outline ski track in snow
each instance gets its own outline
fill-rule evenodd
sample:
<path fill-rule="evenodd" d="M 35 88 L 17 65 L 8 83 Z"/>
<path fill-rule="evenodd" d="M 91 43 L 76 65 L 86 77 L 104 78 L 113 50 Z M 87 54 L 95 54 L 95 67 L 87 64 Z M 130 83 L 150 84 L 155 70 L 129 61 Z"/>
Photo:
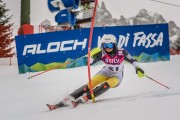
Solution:
<path fill-rule="evenodd" d="M 8 66 L 4 64 L 0 66 L 0 120 L 69 120 L 73 119 L 82 120 L 86 119 L 87 120 L 97 119 L 110 120 L 108 119 L 117 120 L 133 120 L 131 119 L 140 120 L 180 120 L 180 79 L 179 81 L 180 56 L 171 56 L 171 61 L 165 62 L 143 63 L 140 64 L 145 71 L 147 75 L 170 87 L 169 90 L 152 81 L 145 77 L 140 79 L 137 76 L 133 67 L 129 64 L 125 64 L 124 77 L 122 82 L 117 88 L 111 89 L 106 93 L 96 99 L 96 103 L 92 103 L 90 100 L 87 104 L 80 105 L 75 109 L 70 106 L 55 110 L 50 112 L 46 106 L 47 103 L 53 104 L 58 102 L 70 93 L 87 82 L 88 81 L 87 70 L 86 66 L 77 68 L 57 70 L 53 70 L 51 71 L 31 79 L 26 79 L 30 76 L 37 73 L 31 73 L 23 74 L 19 75 L 17 69 L 17 65 Z M 91 75 L 93 75 L 103 67 L 103 65 L 91 66 Z"/>

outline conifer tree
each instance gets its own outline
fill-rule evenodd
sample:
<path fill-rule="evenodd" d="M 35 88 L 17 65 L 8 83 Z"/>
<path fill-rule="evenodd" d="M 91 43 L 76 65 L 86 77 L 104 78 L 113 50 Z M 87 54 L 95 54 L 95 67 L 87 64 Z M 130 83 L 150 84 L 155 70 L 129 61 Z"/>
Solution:
<path fill-rule="evenodd" d="M 0 1 L 0 58 L 3 57 L 9 57 L 13 55 L 12 51 L 14 47 L 11 47 L 11 45 L 14 40 L 13 38 L 12 40 L 12 25 L 14 24 L 10 23 L 12 16 L 11 14 L 11 16 L 7 15 L 7 14 L 9 10 L 10 9 L 6 8 L 6 4 L 1 0 Z"/>

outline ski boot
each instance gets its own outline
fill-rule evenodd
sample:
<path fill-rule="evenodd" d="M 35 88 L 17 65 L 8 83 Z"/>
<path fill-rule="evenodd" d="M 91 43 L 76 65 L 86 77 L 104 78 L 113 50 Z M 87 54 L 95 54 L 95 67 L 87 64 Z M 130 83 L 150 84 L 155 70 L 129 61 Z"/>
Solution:
<path fill-rule="evenodd" d="M 62 101 L 59 103 L 54 105 L 46 104 L 50 111 L 57 109 L 58 108 L 66 106 L 65 105 L 63 101 Z"/>
<path fill-rule="evenodd" d="M 67 96 L 69 97 L 65 97 L 60 103 L 54 105 L 46 104 L 50 111 L 58 108 L 65 107 L 71 105 L 72 105 L 71 101 L 77 101 L 71 96 Z"/>
<path fill-rule="evenodd" d="M 72 104 L 75 109 L 79 104 L 83 104 L 89 101 L 88 100 L 88 99 L 86 95 L 83 95 L 85 96 L 81 96 L 77 101 L 71 101 Z"/>

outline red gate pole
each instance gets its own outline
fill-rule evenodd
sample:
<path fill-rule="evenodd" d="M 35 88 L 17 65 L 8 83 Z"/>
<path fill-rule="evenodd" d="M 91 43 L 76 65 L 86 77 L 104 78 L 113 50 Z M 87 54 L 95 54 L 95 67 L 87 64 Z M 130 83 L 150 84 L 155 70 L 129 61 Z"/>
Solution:
<path fill-rule="evenodd" d="M 92 41 L 92 38 L 94 26 L 94 23 L 96 14 L 96 10 L 98 2 L 98 0 L 95 0 L 95 4 L 93 12 L 92 22 L 91 25 L 89 38 L 88 49 L 88 75 L 89 83 L 90 91 L 93 103 L 95 102 L 95 99 L 92 86 L 91 78 L 90 63 L 90 56 L 91 58 L 90 53 Z"/>

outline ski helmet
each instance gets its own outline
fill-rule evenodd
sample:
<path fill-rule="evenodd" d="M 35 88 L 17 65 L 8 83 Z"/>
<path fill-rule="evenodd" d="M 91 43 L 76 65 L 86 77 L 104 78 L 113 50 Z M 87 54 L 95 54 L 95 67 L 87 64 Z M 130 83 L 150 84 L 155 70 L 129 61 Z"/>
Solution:
<path fill-rule="evenodd" d="M 116 44 L 116 37 L 114 35 L 110 34 L 104 34 L 101 40 L 102 45 L 104 43 L 112 43 Z"/>
<path fill-rule="evenodd" d="M 116 37 L 114 35 L 110 34 L 104 34 L 101 40 L 102 47 L 105 51 L 105 52 L 109 54 L 113 54 L 116 53 L 117 49 L 116 42 Z M 111 48 L 114 49 L 110 52 L 107 52 L 105 49 L 107 48 Z"/>

